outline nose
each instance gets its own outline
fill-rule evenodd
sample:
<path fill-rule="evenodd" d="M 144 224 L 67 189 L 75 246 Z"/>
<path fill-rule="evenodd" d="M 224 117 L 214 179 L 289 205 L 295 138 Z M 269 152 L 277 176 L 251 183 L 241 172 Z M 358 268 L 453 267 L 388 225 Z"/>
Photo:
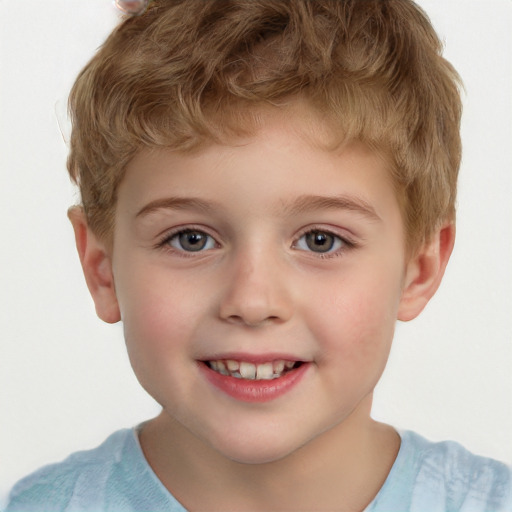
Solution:
<path fill-rule="evenodd" d="M 284 265 L 280 264 L 279 260 L 270 253 L 245 251 L 230 262 L 229 270 L 226 274 L 226 287 L 220 305 L 220 317 L 227 322 L 252 327 L 256 327 L 274 323 L 283 323 L 290 319 L 293 313 L 293 307 L 290 287 L 287 281 L 289 277 Z"/>

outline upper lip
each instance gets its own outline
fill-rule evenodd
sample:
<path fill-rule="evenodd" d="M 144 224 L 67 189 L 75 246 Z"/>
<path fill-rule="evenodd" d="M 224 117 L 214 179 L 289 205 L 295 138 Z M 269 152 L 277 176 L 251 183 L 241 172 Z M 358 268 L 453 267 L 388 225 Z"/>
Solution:
<path fill-rule="evenodd" d="M 230 360 L 247 362 L 255 364 L 261 364 L 269 362 L 282 360 L 296 362 L 306 362 L 303 358 L 298 357 L 294 355 L 283 353 L 277 353 L 255 354 L 235 352 L 228 352 L 224 353 L 219 353 L 199 359 L 202 361 L 207 361 Z"/>

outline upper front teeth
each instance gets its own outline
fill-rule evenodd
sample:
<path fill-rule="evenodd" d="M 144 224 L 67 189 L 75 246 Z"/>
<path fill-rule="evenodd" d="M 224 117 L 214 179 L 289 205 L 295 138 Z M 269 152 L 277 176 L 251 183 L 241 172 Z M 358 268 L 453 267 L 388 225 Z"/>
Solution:
<path fill-rule="evenodd" d="M 268 362 L 260 364 L 255 364 L 248 362 L 229 360 L 215 360 L 209 362 L 209 366 L 214 370 L 224 375 L 229 375 L 235 377 L 253 380 L 269 380 L 277 378 L 281 376 L 285 369 L 290 370 L 296 363 L 292 361 L 277 360 L 272 362 Z"/>

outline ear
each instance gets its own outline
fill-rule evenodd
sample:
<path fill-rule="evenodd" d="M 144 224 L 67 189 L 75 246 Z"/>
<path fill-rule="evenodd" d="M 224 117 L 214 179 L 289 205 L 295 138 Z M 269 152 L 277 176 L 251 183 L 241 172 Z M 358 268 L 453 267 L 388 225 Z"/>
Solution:
<path fill-rule="evenodd" d="M 97 316 L 107 323 L 114 323 L 120 321 L 120 312 L 115 290 L 110 253 L 105 246 L 89 228 L 83 209 L 76 206 L 68 209 L 68 215 L 74 230 L 76 245 L 87 285 L 95 304 Z"/>
<path fill-rule="evenodd" d="M 417 251 L 407 264 L 402 295 L 397 316 L 399 320 L 406 321 L 412 320 L 420 314 L 437 290 L 440 284 L 453 249 L 455 238 L 455 225 L 450 222 L 437 231 L 432 238 Z"/>

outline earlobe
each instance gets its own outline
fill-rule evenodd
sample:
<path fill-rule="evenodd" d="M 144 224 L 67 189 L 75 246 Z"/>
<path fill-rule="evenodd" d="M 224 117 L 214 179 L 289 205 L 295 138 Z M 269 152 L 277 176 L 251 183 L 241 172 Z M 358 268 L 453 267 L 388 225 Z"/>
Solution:
<path fill-rule="evenodd" d="M 437 231 L 428 243 L 423 246 L 407 264 L 402 295 L 397 316 L 398 320 L 407 321 L 412 320 L 420 314 L 437 290 L 440 284 L 453 249 L 455 238 L 455 225 L 450 222 Z"/>
<path fill-rule="evenodd" d="M 120 321 L 120 311 L 116 295 L 110 255 L 104 243 L 101 242 L 91 230 L 88 225 L 82 207 L 74 206 L 67 211 L 74 230 L 76 245 L 82 267 L 88 288 L 94 301 L 98 317 L 108 323 L 114 323 Z"/>

